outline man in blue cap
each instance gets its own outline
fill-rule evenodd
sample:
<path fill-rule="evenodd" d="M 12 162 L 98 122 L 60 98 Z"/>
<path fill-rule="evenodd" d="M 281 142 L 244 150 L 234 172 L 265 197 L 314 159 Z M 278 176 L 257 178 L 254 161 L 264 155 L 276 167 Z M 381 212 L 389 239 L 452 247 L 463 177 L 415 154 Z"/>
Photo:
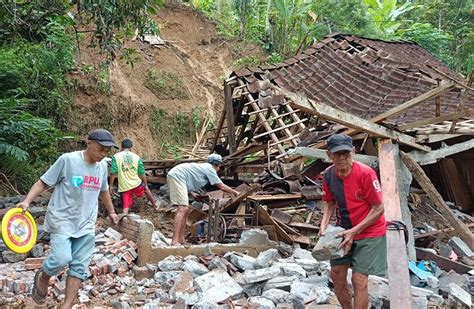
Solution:
<path fill-rule="evenodd" d="M 185 244 L 185 231 L 187 219 L 189 212 L 189 204 L 188 193 L 194 197 L 198 191 L 209 183 L 216 186 L 223 191 L 237 196 L 239 192 L 224 184 L 217 174 L 223 162 L 222 158 L 218 153 L 209 155 L 206 163 L 183 163 L 176 166 L 170 170 L 167 176 L 167 182 L 170 194 L 171 204 L 179 206 L 174 219 L 173 230 L 172 245 Z"/>
<path fill-rule="evenodd" d="M 51 250 L 42 267 L 35 275 L 32 297 L 36 303 L 43 304 L 46 300 L 49 278 L 58 275 L 63 268 L 68 266 L 68 276 L 66 282 L 65 298 L 61 308 L 71 308 L 83 281 L 88 278 L 88 269 L 95 245 L 95 226 L 98 210 L 98 198 L 104 203 L 113 224 L 117 224 L 118 220 L 109 193 L 107 181 L 107 164 L 103 159 L 107 156 L 112 147 L 118 148 L 115 143 L 113 135 L 108 130 L 98 129 L 91 132 L 88 137 L 86 150 L 62 154 L 56 161 L 40 178 L 32 187 L 22 203 L 16 205 L 26 211 L 32 201 L 46 189 L 50 187 L 54 189 L 48 205 L 44 225 L 45 231 L 50 232 L 50 240 Z"/>
<path fill-rule="evenodd" d="M 351 137 L 344 134 L 334 134 L 327 139 L 327 154 L 334 164 L 324 171 L 323 180 L 323 199 L 326 203 L 320 227 L 320 235 L 324 235 L 325 230 L 335 210 L 336 210 L 336 225 L 347 229 L 338 236 L 344 237 L 341 247 L 345 249 L 345 255 L 341 258 L 331 260 L 331 275 L 339 302 L 344 309 L 368 309 L 368 275 L 384 276 L 387 267 L 386 226 L 383 214 L 384 210 L 382 203 L 381 187 L 375 171 L 368 166 L 353 160 L 354 149 Z M 348 267 L 352 267 L 352 285 L 354 289 L 354 302 L 347 281 Z"/>

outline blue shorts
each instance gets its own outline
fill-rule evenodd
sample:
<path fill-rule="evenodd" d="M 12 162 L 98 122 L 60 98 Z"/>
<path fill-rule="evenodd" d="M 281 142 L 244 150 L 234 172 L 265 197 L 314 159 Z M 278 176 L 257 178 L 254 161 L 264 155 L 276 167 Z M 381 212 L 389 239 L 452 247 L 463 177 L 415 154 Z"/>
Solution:
<path fill-rule="evenodd" d="M 49 255 L 46 259 L 43 264 L 42 270 L 50 276 L 56 276 L 64 267 L 69 266 L 68 275 L 85 281 L 89 277 L 88 269 L 95 246 L 95 234 L 87 234 L 78 238 L 71 237 L 60 234 L 51 234 L 50 237 L 51 251 Z"/>

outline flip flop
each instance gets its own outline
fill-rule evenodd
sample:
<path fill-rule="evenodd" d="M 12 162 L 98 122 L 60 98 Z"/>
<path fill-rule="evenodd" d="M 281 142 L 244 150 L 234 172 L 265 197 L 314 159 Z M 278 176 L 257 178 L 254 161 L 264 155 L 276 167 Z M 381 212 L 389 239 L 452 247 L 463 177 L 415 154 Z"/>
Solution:
<path fill-rule="evenodd" d="M 40 305 L 44 304 L 46 300 L 47 292 L 46 293 L 42 293 L 39 289 L 38 286 L 38 282 L 42 271 L 40 268 L 36 273 L 34 279 L 34 285 L 33 287 L 31 296 L 36 303 Z"/>

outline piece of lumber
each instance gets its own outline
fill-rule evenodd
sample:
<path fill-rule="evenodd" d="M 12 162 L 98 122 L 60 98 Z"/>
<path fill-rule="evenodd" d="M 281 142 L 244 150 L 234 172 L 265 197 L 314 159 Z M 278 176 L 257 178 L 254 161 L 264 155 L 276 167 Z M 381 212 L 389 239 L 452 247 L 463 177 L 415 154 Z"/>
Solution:
<path fill-rule="evenodd" d="M 474 148 L 474 138 L 465 142 L 460 143 L 434 150 L 428 153 L 424 153 L 419 151 L 414 150 L 409 153 L 412 158 L 421 165 L 436 163 L 440 159 L 461 152 Z"/>
<path fill-rule="evenodd" d="M 420 135 L 416 135 L 416 141 L 419 143 L 433 143 L 442 141 L 462 136 L 462 134 L 418 134 Z"/>
<path fill-rule="evenodd" d="M 439 193 L 433 185 L 419 164 L 417 164 L 411 156 L 405 153 L 400 152 L 400 156 L 405 164 L 412 173 L 413 177 L 417 180 L 418 183 L 428 196 L 435 206 L 437 210 L 441 212 L 450 225 L 455 229 L 461 239 L 469 246 L 471 250 L 474 248 L 474 235 L 464 223 L 456 217 L 456 216 L 448 207 Z"/>
<path fill-rule="evenodd" d="M 256 207 L 258 216 L 258 220 L 260 224 L 265 225 L 272 225 L 274 226 L 279 240 L 284 242 L 288 244 L 292 244 L 294 242 L 293 241 L 285 231 L 279 226 L 277 222 L 273 220 L 266 210 L 262 207 L 262 206 L 258 205 Z"/>
<path fill-rule="evenodd" d="M 292 216 L 278 209 L 273 209 L 271 212 L 271 216 L 275 219 L 279 220 L 279 221 L 284 223 L 287 224 L 291 221 L 292 217 Z"/>
<path fill-rule="evenodd" d="M 295 228 L 302 230 L 308 230 L 312 231 L 317 232 L 319 231 L 319 227 L 308 223 L 296 222 L 290 222 L 288 225 Z"/>
<path fill-rule="evenodd" d="M 420 120 L 409 123 L 399 125 L 398 127 L 401 131 L 405 131 L 411 129 L 424 126 L 426 125 L 439 123 L 445 121 L 449 121 L 461 118 L 468 118 L 474 116 L 474 110 L 472 107 L 471 109 L 467 109 L 444 115 L 427 119 Z"/>
<path fill-rule="evenodd" d="M 261 226 L 267 233 L 270 240 L 274 241 L 278 241 L 278 238 L 275 226 L 273 225 L 264 225 L 262 226 Z"/>
<path fill-rule="evenodd" d="M 327 154 L 326 150 L 310 148 L 311 147 L 296 147 L 288 151 L 288 155 L 298 155 L 311 158 L 320 159 L 324 162 L 328 163 L 332 163 Z M 367 165 L 374 167 L 378 166 L 378 158 L 375 156 L 356 154 L 354 159 Z"/>
<path fill-rule="evenodd" d="M 414 236 L 414 238 L 415 240 L 420 239 L 431 236 L 435 236 L 441 233 L 449 232 L 454 230 L 454 228 L 447 228 L 443 229 L 430 232 L 419 234 Z M 468 227 L 471 231 L 474 227 L 474 223 L 469 223 L 471 224 L 467 224 Z"/>
<path fill-rule="evenodd" d="M 390 304 L 391 308 L 412 308 L 411 298 L 410 279 L 408 268 L 408 259 L 405 241 L 404 231 L 387 230 L 387 257 L 388 271 Z M 379 156 L 380 170 L 381 188 L 384 199 L 384 215 L 387 221 L 397 220 L 402 222 L 402 213 L 399 195 L 397 175 L 395 158 L 396 152 L 391 141 L 387 139 L 384 139 L 379 142 Z M 397 252 L 397 254 L 389 254 L 392 252 Z M 373 187 L 377 187 L 375 183 Z"/>
<path fill-rule="evenodd" d="M 224 213 L 225 212 L 231 208 L 238 205 L 239 203 L 243 201 L 250 195 L 255 192 L 259 189 L 259 185 L 252 185 L 247 189 L 242 192 L 238 195 L 233 197 L 226 203 L 220 208 L 220 212 Z"/>
<path fill-rule="evenodd" d="M 444 270 L 448 272 L 452 270 L 459 274 L 465 274 L 474 269 L 474 268 L 466 265 L 443 257 L 433 253 L 431 251 L 425 250 L 421 248 L 416 248 L 417 259 L 420 260 L 435 261 L 438 266 Z"/>
<path fill-rule="evenodd" d="M 443 174 L 447 179 L 447 183 L 449 183 L 452 195 L 454 199 L 455 204 L 461 208 L 461 210 L 465 211 L 471 208 L 472 198 L 470 191 L 467 184 L 455 163 L 454 159 L 450 158 L 446 158 L 439 161 L 440 166 L 441 164 Z"/>
<path fill-rule="evenodd" d="M 248 199 L 252 199 L 251 200 L 263 202 L 268 201 L 275 201 L 293 199 L 300 199 L 304 197 L 300 194 L 277 194 L 275 195 L 252 195 L 248 196 Z"/>
<path fill-rule="evenodd" d="M 302 235 L 299 232 L 294 229 L 290 227 L 286 224 L 275 218 L 272 218 L 282 229 L 290 235 Z"/>
<path fill-rule="evenodd" d="M 310 212 L 307 216 L 305 220 L 305 223 L 309 223 L 311 220 L 313 213 L 314 212 Z"/>
<path fill-rule="evenodd" d="M 369 133 L 376 136 L 393 139 L 401 143 L 423 151 L 428 152 L 431 150 L 429 147 L 417 144 L 414 137 L 389 129 L 383 126 L 335 108 L 325 104 L 316 102 L 307 98 L 286 90 L 284 90 L 276 86 L 272 85 L 275 90 L 283 94 L 293 102 L 289 104 L 301 110 L 324 119 L 338 123 L 350 128 Z"/>
<path fill-rule="evenodd" d="M 228 226 L 236 226 L 240 228 L 246 227 L 245 226 L 245 218 L 243 217 L 246 213 L 246 207 L 245 203 L 240 203 L 235 214 L 238 216 L 236 217 L 234 217 L 231 221 L 230 225 Z"/>
<path fill-rule="evenodd" d="M 304 245 L 309 245 L 311 244 L 310 237 L 303 235 L 289 235 L 292 240 L 297 243 L 306 244 Z"/>
<path fill-rule="evenodd" d="M 226 83 L 224 86 L 224 91 L 225 105 L 227 122 L 229 147 L 230 154 L 234 153 L 235 152 L 237 148 L 235 134 L 235 120 L 233 103 L 232 96 L 232 89 L 230 85 Z"/>

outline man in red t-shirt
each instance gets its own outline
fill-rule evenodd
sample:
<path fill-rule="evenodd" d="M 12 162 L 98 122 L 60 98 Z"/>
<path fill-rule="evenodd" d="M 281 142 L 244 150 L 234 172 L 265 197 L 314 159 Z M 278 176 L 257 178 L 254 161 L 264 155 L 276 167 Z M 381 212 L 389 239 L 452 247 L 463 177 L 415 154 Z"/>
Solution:
<path fill-rule="evenodd" d="M 353 160 L 354 150 L 351 137 L 344 134 L 335 134 L 327 139 L 327 154 L 334 164 L 324 171 L 323 180 L 323 199 L 326 203 L 320 228 L 320 235 L 324 235 L 325 230 L 335 210 L 336 212 L 337 225 L 347 229 L 339 235 L 344 239 L 341 245 L 345 252 L 344 257 L 331 260 L 331 275 L 337 297 L 343 309 L 353 308 L 357 309 L 368 308 L 368 275 L 384 276 L 387 267 L 386 228 L 380 183 L 374 170 L 368 166 Z M 347 272 L 349 267 L 352 267 L 352 285 L 354 289 L 354 303 L 352 299 L 352 294 L 347 281 Z"/>

